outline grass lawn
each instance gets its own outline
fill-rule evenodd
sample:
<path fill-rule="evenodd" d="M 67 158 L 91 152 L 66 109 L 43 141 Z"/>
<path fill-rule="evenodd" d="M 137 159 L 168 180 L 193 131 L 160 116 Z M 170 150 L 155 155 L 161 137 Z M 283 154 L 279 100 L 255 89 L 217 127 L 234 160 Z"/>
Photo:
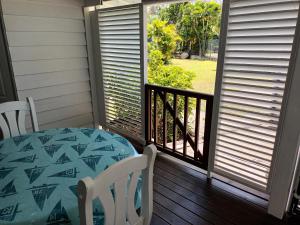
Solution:
<path fill-rule="evenodd" d="M 193 90 L 204 93 L 214 94 L 215 81 L 216 73 L 216 68 L 217 62 L 215 61 L 202 61 L 198 60 L 182 59 L 173 59 L 172 62 L 175 65 L 179 66 L 184 69 L 187 70 L 194 72 L 196 76 L 193 81 Z"/>

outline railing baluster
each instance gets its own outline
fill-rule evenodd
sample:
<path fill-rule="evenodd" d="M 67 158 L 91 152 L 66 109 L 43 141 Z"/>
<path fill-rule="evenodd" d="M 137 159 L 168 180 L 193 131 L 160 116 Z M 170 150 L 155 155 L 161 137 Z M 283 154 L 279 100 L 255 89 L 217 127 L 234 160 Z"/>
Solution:
<path fill-rule="evenodd" d="M 187 144 L 187 138 L 188 128 L 187 130 L 188 122 L 188 106 L 189 108 L 188 100 L 189 100 L 188 96 L 185 96 L 184 99 L 184 121 L 183 138 L 183 154 L 184 158 L 186 156 Z"/>
<path fill-rule="evenodd" d="M 167 92 L 164 92 L 163 103 L 163 146 L 165 149 L 167 142 L 167 112 L 166 108 L 167 96 Z"/>
<path fill-rule="evenodd" d="M 146 133 L 150 143 L 154 143 L 159 150 L 198 166 L 203 169 L 207 169 L 210 135 L 213 100 L 213 96 L 208 94 L 199 93 L 186 90 L 181 90 L 153 85 L 146 84 L 146 111 L 147 115 L 146 124 L 147 128 Z M 195 137 L 193 137 L 188 130 L 189 120 L 189 99 L 196 99 L 195 128 Z M 206 101 L 206 114 L 204 132 L 203 155 L 199 150 L 200 135 L 201 115 L 201 105 L 203 101 Z M 168 147 L 168 128 L 168 112 L 173 119 L 173 125 L 172 129 L 173 140 L 172 147 Z M 178 131 L 182 132 L 183 138 L 183 152 L 177 151 L 178 147 L 177 145 Z M 178 108 L 179 100 L 184 102 L 183 112 L 180 112 Z M 192 157 L 187 153 L 188 149 L 194 149 L 194 154 Z M 168 102 L 168 96 L 173 94 L 173 103 Z"/>
<path fill-rule="evenodd" d="M 213 98 L 211 98 L 206 101 L 206 110 L 205 121 L 204 136 L 203 153 L 204 167 L 206 170 L 208 165 L 209 147 L 210 142 L 211 124 L 213 107 Z"/>
<path fill-rule="evenodd" d="M 146 140 L 147 144 L 151 142 L 152 138 L 152 91 L 147 85 L 145 89 L 146 94 L 145 103 L 146 108 L 145 112 L 146 112 L 148 116 L 145 117 L 146 129 Z"/>
<path fill-rule="evenodd" d="M 201 101 L 198 97 L 196 100 L 196 112 L 195 129 L 195 144 L 194 155 L 194 159 L 197 160 L 198 156 L 200 153 L 198 152 L 199 142 L 199 137 L 200 117 L 201 105 Z"/>
<path fill-rule="evenodd" d="M 154 124 L 153 127 L 154 125 L 154 144 L 157 144 L 157 126 L 158 128 L 157 123 L 157 91 L 154 90 L 154 111 L 153 116 L 154 116 L 153 120 Z"/>
<path fill-rule="evenodd" d="M 177 151 L 176 150 L 177 134 L 177 128 L 176 124 L 177 112 L 178 112 L 177 107 L 177 94 L 174 94 L 173 97 L 173 107 L 174 111 L 173 122 L 173 152 Z"/>
<path fill-rule="evenodd" d="M 149 127 L 149 133 L 150 141 L 152 140 L 153 130 L 153 124 L 152 109 L 152 93 L 153 93 L 151 89 L 149 89 L 149 95 L 150 95 L 148 100 L 149 102 L 148 101 L 149 107 L 149 112 L 148 112 L 150 116 L 149 116 L 148 120 L 149 119 L 148 123 Z"/>

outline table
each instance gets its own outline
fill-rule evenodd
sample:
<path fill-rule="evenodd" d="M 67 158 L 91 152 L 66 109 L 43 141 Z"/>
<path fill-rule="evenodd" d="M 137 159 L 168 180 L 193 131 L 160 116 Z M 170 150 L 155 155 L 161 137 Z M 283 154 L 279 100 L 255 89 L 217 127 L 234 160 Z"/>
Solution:
<path fill-rule="evenodd" d="M 109 166 L 127 157 L 137 155 L 137 153 L 133 146 L 124 138 L 116 134 L 99 130 L 86 128 L 82 129 L 76 128 L 64 128 L 60 129 L 52 129 L 33 133 L 4 140 L 0 142 L 0 225 L 35 225 L 68 224 L 79 225 L 79 216 L 77 200 L 77 191 L 76 186 L 79 179 L 89 176 L 93 178 L 98 175 Z M 99 225 L 103 224 L 103 212 L 99 202 L 94 204 L 94 224 Z"/>

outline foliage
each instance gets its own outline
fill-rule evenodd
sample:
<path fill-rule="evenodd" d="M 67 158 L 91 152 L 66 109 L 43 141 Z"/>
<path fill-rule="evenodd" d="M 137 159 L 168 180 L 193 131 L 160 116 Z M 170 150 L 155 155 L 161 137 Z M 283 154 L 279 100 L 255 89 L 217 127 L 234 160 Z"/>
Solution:
<path fill-rule="evenodd" d="M 191 89 L 192 87 L 192 81 L 195 76 L 194 73 L 185 70 L 178 66 L 170 65 L 165 65 L 154 69 L 149 69 L 149 74 L 148 79 L 149 83 L 151 83 L 163 86 L 172 87 L 180 89 Z"/>
<path fill-rule="evenodd" d="M 164 56 L 160 50 L 153 50 L 149 52 L 148 75 L 148 81 L 150 84 L 154 84 L 158 85 L 163 86 L 173 87 L 181 89 L 192 89 L 192 81 L 196 75 L 194 73 L 185 70 L 178 66 L 171 65 L 165 65 L 163 60 Z M 158 118 L 158 129 L 159 133 L 158 136 L 158 141 L 162 143 L 162 133 L 163 129 L 162 114 L 162 101 L 160 101 L 157 106 Z M 167 141 L 170 142 L 173 136 L 172 129 L 170 129 L 173 125 L 173 120 L 169 115 L 167 118 L 167 128 L 168 126 Z M 177 109 L 179 118 L 183 118 L 184 104 L 184 99 L 179 97 L 177 105 Z M 170 104 L 173 105 L 173 96 L 169 95 L 167 99 Z M 191 112 L 193 107 L 193 103 L 189 103 L 189 112 Z M 182 135 L 179 129 L 176 137 L 180 139 Z"/>
<path fill-rule="evenodd" d="M 205 56 L 208 46 L 208 41 L 215 37 L 219 34 L 220 27 L 221 5 L 214 1 L 207 2 L 202 0 L 198 0 L 193 3 L 176 3 L 172 4 L 165 8 L 162 8 L 159 13 L 159 17 L 163 20 L 165 20 L 172 24 L 175 24 L 177 31 L 183 40 L 180 44 L 180 50 L 193 50 L 197 49 L 199 51 L 199 55 Z"/>
<path fill-rule="evenodd" d="M 178 66 L 175 66 L 171 64 L 167 65 L 164 64 L 164 55 L 161 51 L 156 49 L 157 50 L 150 50 L 148 55 L 149 59 L 148 66 L 148 79 L 149 83 L 164 86 L 177 88 L 182 89 L 191 89 L 192 87 L 192 80 L 194 79 L 195 75 L 193 72 L 187 71 L 182 68 Z"/>
<path fill-rule="evenodd" d="M 159 17 L 160 19 L 161 17 L 161 20 L 167 21 L 171 24 L 173 24 L 178 25 L 182 17 L 182 12 L 185 4 L 187 4 L 187 2 L 183 2 L 185 3 L 179 3 L 171 4 L 167 7 L 160 8 L 159 13 L 158 11 Z"/>
<path fill-rule="evenodd" d="M 148 34 L 148 39 L 149 41 L 148 48 L 150 52 L 156 50 L 160 50 L 163 56 L 163 60 L 165 64 L 169 63 L 170 60 L 177 47 L 177 43 L 181 41 L 180 37 L 177 33 L 175 25 L 169 24 L 168 25 L 167 21 L 163 21 L 158 19 L 154 19 L 151 23 L 149 23 L 147 28 Z"/>
<path fill-rule="evenodd" d="M 172 4 L 167 7 L 159 8 L 152 8 L 153 12 L 155 12 L 155 16 L 151 16 L 151 18 L 147 28 L 149 41 L 148 46 L 149 53 L 148 70 L 148 82 L 152 84 L 177 88 L 182 89 L 193 89 L 192 81 L 195 77 L 195 73 L 184 69 L 179 66 L 173 65 L 171 59 L 176 50 L 187 50 L 198 49 L 200 55 L 204 56 L 207 50 L 208 41 L 218 34 L 220 14 L 221 8 L 219 4 L 215 2 L 205 2 L 198 0 L 194 3 L 180 3 Z M 158 117 L 158 141 L 162 143 L 162 102 L 158 96 L 158 103 L 157 107 Z M 168 132 L 167 136 L 168 142 L 171 141 L 173 136 L 171 127 L 173 126 L 173 117 L 167 115 L 167 122 Z M 178 100 L 177 109 L 179 118 L 183 119 L 184 103 L 184 99 L 180 97 Z M 173 96 L 168 94 L 167 101 L 173 106 Z M 189 114 L 194 107 L 194 101 L 189 101 Z M 177 136 L 180 139 L 182 135 L 179 129 Z"/>

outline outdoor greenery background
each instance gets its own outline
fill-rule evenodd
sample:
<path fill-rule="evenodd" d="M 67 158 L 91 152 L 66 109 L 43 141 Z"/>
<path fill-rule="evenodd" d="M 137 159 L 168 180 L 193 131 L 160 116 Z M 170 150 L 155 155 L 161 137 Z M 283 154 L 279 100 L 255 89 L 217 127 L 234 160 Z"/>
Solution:
<path fill-rule="evenodd" d="M 216 61 L 208 60 L 206 56 L 208 49 L 208 42 L 218 38 L 220 27 L 221 5 L 214 1 L 198 0 L 192 3 L 187 2 L 181 3 L 176 3 L 165 6 L 157 5 L 149 9 L 147 30 L 148 34 L 148 82 L 156 85 L 172 87 L 180 89 L 193 89 L 199 92 L 213 94 L 216 71 Z M 162 131 L 163 124 L 162 117 L 162 102 L 158 99 L 158 130 Z M 179 118 L 183 119 L 184 103 L 184 99 L 180 97 L 178 100 L 177 109 Z M 189 101 L 189 115 L 192 115 L 195 107 L 195 99 Z M 173 127 L 173 121 L 172 117 L 168 113 L 167 118 L 167 127 Z M 167 140 L 169 143 L 173 138 L 172 129 L 168 129 Z M 168 95 L 167 100 L 173 106 L 173 96 Z M 194 60 L 190 59 L 191 55 L 198 55 L 200 60 Z M 158 142 L 162 143 L 162 132 L 158 133 Z M 181 140 L 182 134 L 178 128 L 177 138 Z M 204 111 L 206 107 L 204 105 L 200 107 Z M 185 57 L 180 56 L 185 55 Z"/>
<path fill-rule="evenodd" d="M 188 2 L 180 3 L 176 3 L 168 5 L 155 5 L 150 8 L 148 14 L 148 25 L 147 29 L 148 33 L 148 63 L 148 81 L 157 85 L 168 86 L 183 89 L 193 89 L 199 92 L 213 94 L 214 88 L 216 68 L 216 61 L 207 59 L 206 55 L 208 50 L 208 42 L 218 38 L 220 27 L 221 5 L 214 1 L 198 0 L 192 3 Z M 200 60 L 182 59 L 176 59 L 175 55 L 180 56 L 183 52 L 189 59 L 191 55 L 198 55 Z"/>
<path fill-rule="evenodd" d="M 212 60 L 202 60 L 180 59 L 172 59 L 172 64 L 180 67 L 195 74 L 195 78 L 192 81 L 192 88 L 196 91 L 202 92 L 205 93 L 214 94 L 215 81 L 216 77 L 216 66 L 217 62 Z"/>

